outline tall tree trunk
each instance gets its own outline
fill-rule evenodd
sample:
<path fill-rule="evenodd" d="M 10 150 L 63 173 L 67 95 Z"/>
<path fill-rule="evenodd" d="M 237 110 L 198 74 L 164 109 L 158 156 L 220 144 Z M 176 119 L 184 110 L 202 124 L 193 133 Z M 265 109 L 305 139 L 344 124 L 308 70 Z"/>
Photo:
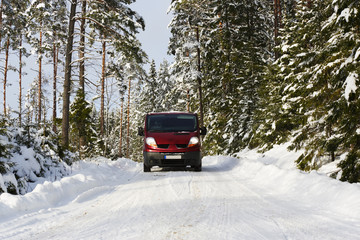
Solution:
<path fill-rule="evenodd" d="M 122 129 L 123 119 L 123 111 L 124 103 L 124 99 L 122 99 L 121 107 L 120 118 L 120 134 L 119 138 L 120 136 L 119 143 L 119 157 L 123 157 L 122 148 L 123 131 Z"/>
<path fill-rule="evenodd" d="M 3 4 L 3 0 L 1 0 L 0 9 L 0 29 L 2 29 L 2 24 L 3 26 L 2 22 L 2 18 Z M 2 39 L 1 30 L 0 32 L 0 48 L 1 50 L 1 45 Z"/>
<path fill-rule="evenodd" d="M 274 32 L 275 42 L 275 46 L 277 46 L 280 44 L 278 39 L 279 35 L 279 29 L 281 28 L 282 22 L 282 13 L 281 4 L 281 0 L 274 0 Z M 275 50 L 275 59 L 277 59 L 281 56 L 280 55 L 279 51 Z"/>
<path fill-rule="evenodd" d="M 101 124 L 100 128 L 100 132 L 102 139 L 104 136 L 104 109 L 105 91 L 105 70 L 106 50 L 106 46 L 105 35 L 104 38 L 102 45 L 102 68 L 101 87 L 101 98 L 100 123 Z"/>
<path fill-rule="evenodd" d="M 79 53 L 79 60 L 80 58 L 79 65 L 79 82 L 80 88 L 84 96 L 85 96 L 85 58 L 84 60 L 85 54 L 85 28 L 86 20 L 85 18 L 87 6 L 87 0 L 82 0 L 82 16 L 80 28 L 80 34 Z"/>
<path fill-rule="evenodd" d="M 19 126 L 21 129 L 22 125 L 22 36 L 20 36 L 19 52 Z"/>
<path fill-rule="evenodd" d="M 39 65 L 38 82 L 38 127 L 40 128 L 41 123 L 42 105 L 42 30 L 40 30 L 39 47 Z"/>
<path fill-rule="evenodd" d="M 203 117 L 203 106 L 202 89 L 202 79 L 200 75 L 201 71 L 201 65 L 200 48 L 200 42 L 199 29 L 197 26 L 196 31 L 196 36 L 198 44 L 197 51 L 197 62 L 198 78 L 197 76 L 198 82 L 199 99 L 200 117 L 200 126 L 202 127 L 204 126 Z"/>
<path fill-rule="evenodd" d="M 129 158 L 130 142 L 130 110 L 131 90 L 131 77 L 129 77 L 128 90 L 128 98 L 127 115 L 127 143 L 126 154 L 126 158 Z"/>
<path fill-rule="evenodd" d="M 65 74 L 63 92 L 63 108 L 62 131 L 62 145 L 65 149 L 69 147 L 69 114 L 70 102 L 71 80 L 71 66 L 72 58 L 73 40 L 75 20 L 77 0 L 72 0 L 70 13 L 69 20 L 69 26 L 67 39 L 67 43 L 65 57 Z"/>
<path fill-rule="evenodd" d="M 86 18 L 87 0 L 82 0 L 82 16 L 80 26 L 80 32 L 79 53 L 79 89 L 82 93 L 83 100 L 85 100 L 85 43 L 86 23 Z M 86 136 L 82 134 L 79 138 L 79 144 L 80 154 L 83 155 L 83 148 L 85 147 L 86 143 Z M 80 127 L 79 132 L 85 132 L 85 126 L 82 124 Z"/>
<path fill-rule="evenodd" d="M 5 59 L 4 77 L 3 92 L 4 90 L 4 116 L 8 115 L 7 114 L 6 105 L 6 94 L 7 80 L 8 64 L 9 53 L 10 41 L 9 36 L 6 42 Z"/>
<path fill-rule="evenodd" d="M 186 107 L 188 113 L 189 111 L 190 113 L 190 91 L 188 88 L 187 93 L 187 109 Z"/>
<path fill-rule="evenodd" d="M 55 132 L 57 132 L 56 122 L 57 114 L 57 78 L 58 62 L 58 58 L 59 48 L 57 47 L 55 42 L 54 41 L 53 48 L 53 107 L 52 126 L 52 130 Z M 54 37 L 56 35 L 55 31 L 54 33 Z"/>

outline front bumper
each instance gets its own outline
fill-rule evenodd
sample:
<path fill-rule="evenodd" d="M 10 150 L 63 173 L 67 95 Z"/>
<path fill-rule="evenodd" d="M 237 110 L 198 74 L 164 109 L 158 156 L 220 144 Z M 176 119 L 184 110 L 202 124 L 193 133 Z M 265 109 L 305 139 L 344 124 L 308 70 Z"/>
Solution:
<path fill-rule="evenodd" d="M 202 156 L 200 151 L 196 151 L 194 152 L 185 152 L 177 153 L 169 152 L 171 153 L 161 152 L 143 152 L 144 158 L 144 164 L 148 167 L 156 166 L 163 167 L 184 167 L 189 166 L 196 167 L 201 166 L 201 160 Z"/>

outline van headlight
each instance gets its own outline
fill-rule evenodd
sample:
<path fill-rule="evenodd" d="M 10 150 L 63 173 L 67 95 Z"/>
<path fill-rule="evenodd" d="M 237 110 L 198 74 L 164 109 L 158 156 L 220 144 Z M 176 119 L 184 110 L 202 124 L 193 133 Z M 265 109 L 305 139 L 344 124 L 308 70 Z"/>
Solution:
<path fill-rule="evenodd" d="M 155 139 L 152 137 L 147 137 L 145 141 L 147 145 L 151 146 L 152 147 L 157 148 L 157 145 Z"/>
<path fill-rule="evenodd" d="M 198 145 L 200 141 L 198 137 L 192 137 L 189 142 L 188 145 L 188 147 L 192 147 Z"/>

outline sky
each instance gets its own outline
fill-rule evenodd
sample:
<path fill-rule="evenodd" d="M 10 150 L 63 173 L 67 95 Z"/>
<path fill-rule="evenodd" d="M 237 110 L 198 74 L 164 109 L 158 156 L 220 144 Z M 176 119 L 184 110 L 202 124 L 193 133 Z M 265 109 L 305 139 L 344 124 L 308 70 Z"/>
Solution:
<path fill-rule="evenodd" d="M 159 66 L 161 62 L 165 59 L 171 62 L 173 58 L 167 54 L 167 50 L 169 39 L 171 35 L 168 26 L 172 18 L 171 14 L 167 13 L 172 0 L 138 0 L 129 7 L 138 12 L 145 20 L 145 31 L 138 34 L 138 38 L 141 42 L 144 50 L 148 55 L 150 61 L 155 60 L 156 65 Z"/>

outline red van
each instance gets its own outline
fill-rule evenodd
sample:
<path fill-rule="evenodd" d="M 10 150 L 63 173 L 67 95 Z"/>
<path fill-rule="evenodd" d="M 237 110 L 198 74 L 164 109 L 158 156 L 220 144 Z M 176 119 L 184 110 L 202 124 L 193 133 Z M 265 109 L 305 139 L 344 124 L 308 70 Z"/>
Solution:
<path fill-rule="evenodd" d="M 144 163 L 144 172 L 150 172 L 152 166 L 167 167 L 184 167 L 191 166 L 196 171 L 201 171 L 202 166 L 201 143 L 200 135 L 206 135 L 206 127 L 199 128 L 199 124 L 197 114 L 192 113 L 174 112 L 167 112 L 165 113 L 151 113 L 145 116 L 145 128 L 139 128 L 139 135 L 144 137 L 144 145 L 143 149 Z"/>

